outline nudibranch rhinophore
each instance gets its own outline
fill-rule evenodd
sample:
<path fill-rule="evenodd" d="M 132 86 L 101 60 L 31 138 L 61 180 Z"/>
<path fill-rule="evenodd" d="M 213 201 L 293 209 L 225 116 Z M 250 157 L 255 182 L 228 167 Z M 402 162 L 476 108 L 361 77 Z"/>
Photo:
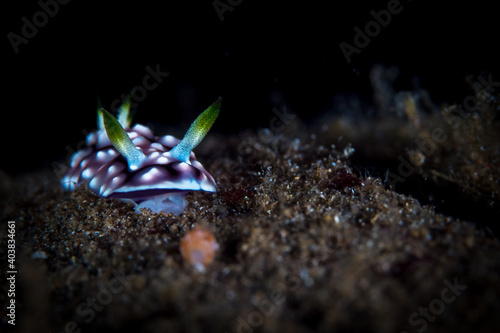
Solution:
<path fill-rule="evenodd" d="M 88 135 L 86 139 L 87 147 L 77 152 L 72 156 L 69 170 L 61 181 L 64 188 L 71 191 L 84 182 L 89 182 L 89 187 L 94 193 L 107 198 L 116 198 L 136 203 L 136 213 L 141 213 L 142 208 L 150 209 L 156 213 L 162 212 L 178 215 L 182 213 L 187 205 L 185 197 L 189 191 L 199 191 L 216 192 L 217 187 L 213 178 L 196 158 L 192 151 L 203 139 L 215 121 L 220 111 L 221 97 L 206 109 L 192 124 L 182 140 L 169 135 L 156 137 L 148 127 L 138 124 L 131 128 L 130 99 L 127 99 L 119 109 L 117 119 L 102 108 L 98 108 L 98 130 Z"/>

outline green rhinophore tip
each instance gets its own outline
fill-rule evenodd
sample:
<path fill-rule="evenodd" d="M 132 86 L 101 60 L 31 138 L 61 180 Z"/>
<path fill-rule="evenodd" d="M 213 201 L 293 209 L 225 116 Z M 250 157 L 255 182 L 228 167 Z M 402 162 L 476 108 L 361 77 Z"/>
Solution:
<path fill-rule="evenodd" d="M 97 96 L 97 125 L 99 130 L 104 130 L 104 126 L 103 121 L 101 109 L 102 109 L 102 103 L 99 96 Z"/>
<path fill-rule="evenodd" d="M 127 159 L 128 165 L 131 170 L 137 169 L 145 157 L 144 153 L 134 146 L 132 142 L 124 129 L 118 120 L 113 117 L 107 110 L 101 109 L 99 112 L 101 115 L 106 133 L 109 139 L 113 145 L 120 153 L 123 156 Z"/>
<path fill-rule="evenodd" d="M 132 120 L 131 113 L 130 115 L 131 98 L 131 94 L 129 94 L 125 100 L 124 100 L 122 105 L 119 107 L 118 112 L 117 121 L 121 124 L 123 128 L 129 128 L 131 124 Z"/>
<path fill-rule="evenodd" d="M 171 156 L 179 160 L 190 164 L 189 158 L 192 150 L 201 142 L 208 132 L 215 121 L 220 111 L 220 107 L 222 98 L 220 96 L 217 101 L 207 108 L 191 125 L 181 142 L 174 147 L 170 152 Z"/>

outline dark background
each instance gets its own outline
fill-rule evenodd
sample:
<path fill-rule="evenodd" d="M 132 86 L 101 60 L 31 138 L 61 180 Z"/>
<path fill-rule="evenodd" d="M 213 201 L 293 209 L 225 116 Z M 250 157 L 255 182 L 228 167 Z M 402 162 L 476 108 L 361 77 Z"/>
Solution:
<path fill-rule="evenodd" d="M 464 80 L 465 76 L 483 71 L 498 79 L 498 13 L 492 4 L 487 6 L 472 2 L 437 5 L 429 1 L 401 1 L 402 12 L 391 17 L 391 22 L 348 64 L 339 47 L 342 41 L 353 44 L 355 25 L 364 30 L 365 23 L 374 20 L 369 11 L 386 9 L 389 1 L 347 2 L 233 1 L 233 10 L 224 12 L 222 22 L 214 7 L 214 1 L 124 2 L 71 1 L 59 7 L 58 13 L 15 53 L 6 35 L 11 32 L 21 35 L 24 16 L 33 23 L 33 15 L 42 9 L 36 0 L 4 4 L 3 73 L 2 170 L 14 174 L 50 166 L 53 161 L 62 160 L 67 154 L 65 146 L 75 147 L 84 137 L 82 130 L 95 130 L 96 95 L 108 110 L 113 101 L 142 83 L 148 65 L 171 74 L 139 104 L 135 121 L 145 124 L 179 125 L 176 134 L 181 135 L 195 117 L 219 96 L 223 97 L 222 112 L 214 128 L 218 132 L 235 133 L 246 128 L 269 127 L 273 107 L 280 108 L 284 105 L 307 122 L 326 112 L 333 112 L 332 99 L 335 94 L 352 93 L 360 95 L 370 104 L 372 94 L 368 74 L 374 64 L 397 65 L 403 73 L 396 83 L 398 89 L 412 89 L 412 78 L 418 78 L 422 87 L 428 90 L 436 104 L 460 102 L 470 93 Z"/>

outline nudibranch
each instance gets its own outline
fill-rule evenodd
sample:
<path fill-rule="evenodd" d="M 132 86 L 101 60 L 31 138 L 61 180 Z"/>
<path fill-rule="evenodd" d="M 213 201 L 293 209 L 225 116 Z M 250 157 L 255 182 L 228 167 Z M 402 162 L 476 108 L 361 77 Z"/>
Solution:
<path fill-rule="evenodd" d="M 71 158 L 69 170 L 61 181 L 64 188 L 71 190 L 87 181 L 90 189 L 99 196 L 135 202 L 136 206 L 135 211 L 141 214 L 141 209 L 146 208 L 156 213 L 162 212 L 180 215 L 188 205 L 184 197 L 190 191 L 199 191 L 216 192 L 217 187 L 214 179 L 197 159 L 192 151 L 203 139 L 215 121 L 220 111 L 221 97 L 206 109 L 192 124 L 181 141 L 170 135 L 156 137 L 148 127 L 138 124 L 131 128 L 130 99 L 126 99 L 118 111 L 118 117 L 114 118 L 110 113 L 102 108 L 98 108 L 98 131 L 88 134 L 86 139 L 87 147 L 75 153 Z"/>

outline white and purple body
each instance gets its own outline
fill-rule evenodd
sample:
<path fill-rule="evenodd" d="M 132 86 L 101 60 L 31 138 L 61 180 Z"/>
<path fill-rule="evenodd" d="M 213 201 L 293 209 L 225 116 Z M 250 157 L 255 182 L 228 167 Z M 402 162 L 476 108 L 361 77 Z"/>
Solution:
<path fill-rule="evenodd" d="M 70 190 L 87 181 L 91 190 L 98 195 L 108 198 L 116 198 L 136 203 L 136 212 L 140 213 L 142 208 L 147 208 L 156 213 L 163 212 L 178 215 L 182 213 L 187 205 L 185 197 L 189 191 L 199 191 L 216 192 L 217 187 L 213 178 L 196 158 L 192 150 L 203 138 L 218 114 L 220 105 L 220 98 L 195 121 L 182 141 L 170 135 L 156 137 L 148 127 L 138 124 L 129 129 L 128 112 L 128 104 L 121 109 L 118 121 L 105 111 L 100 111 L 100 129 L 87 136 L 87 147 L 79 151 L 72 156 L 69 170 L 62 180 L 63 187 Z M 101 116 L 104 112 L 104 122 Z"/>

